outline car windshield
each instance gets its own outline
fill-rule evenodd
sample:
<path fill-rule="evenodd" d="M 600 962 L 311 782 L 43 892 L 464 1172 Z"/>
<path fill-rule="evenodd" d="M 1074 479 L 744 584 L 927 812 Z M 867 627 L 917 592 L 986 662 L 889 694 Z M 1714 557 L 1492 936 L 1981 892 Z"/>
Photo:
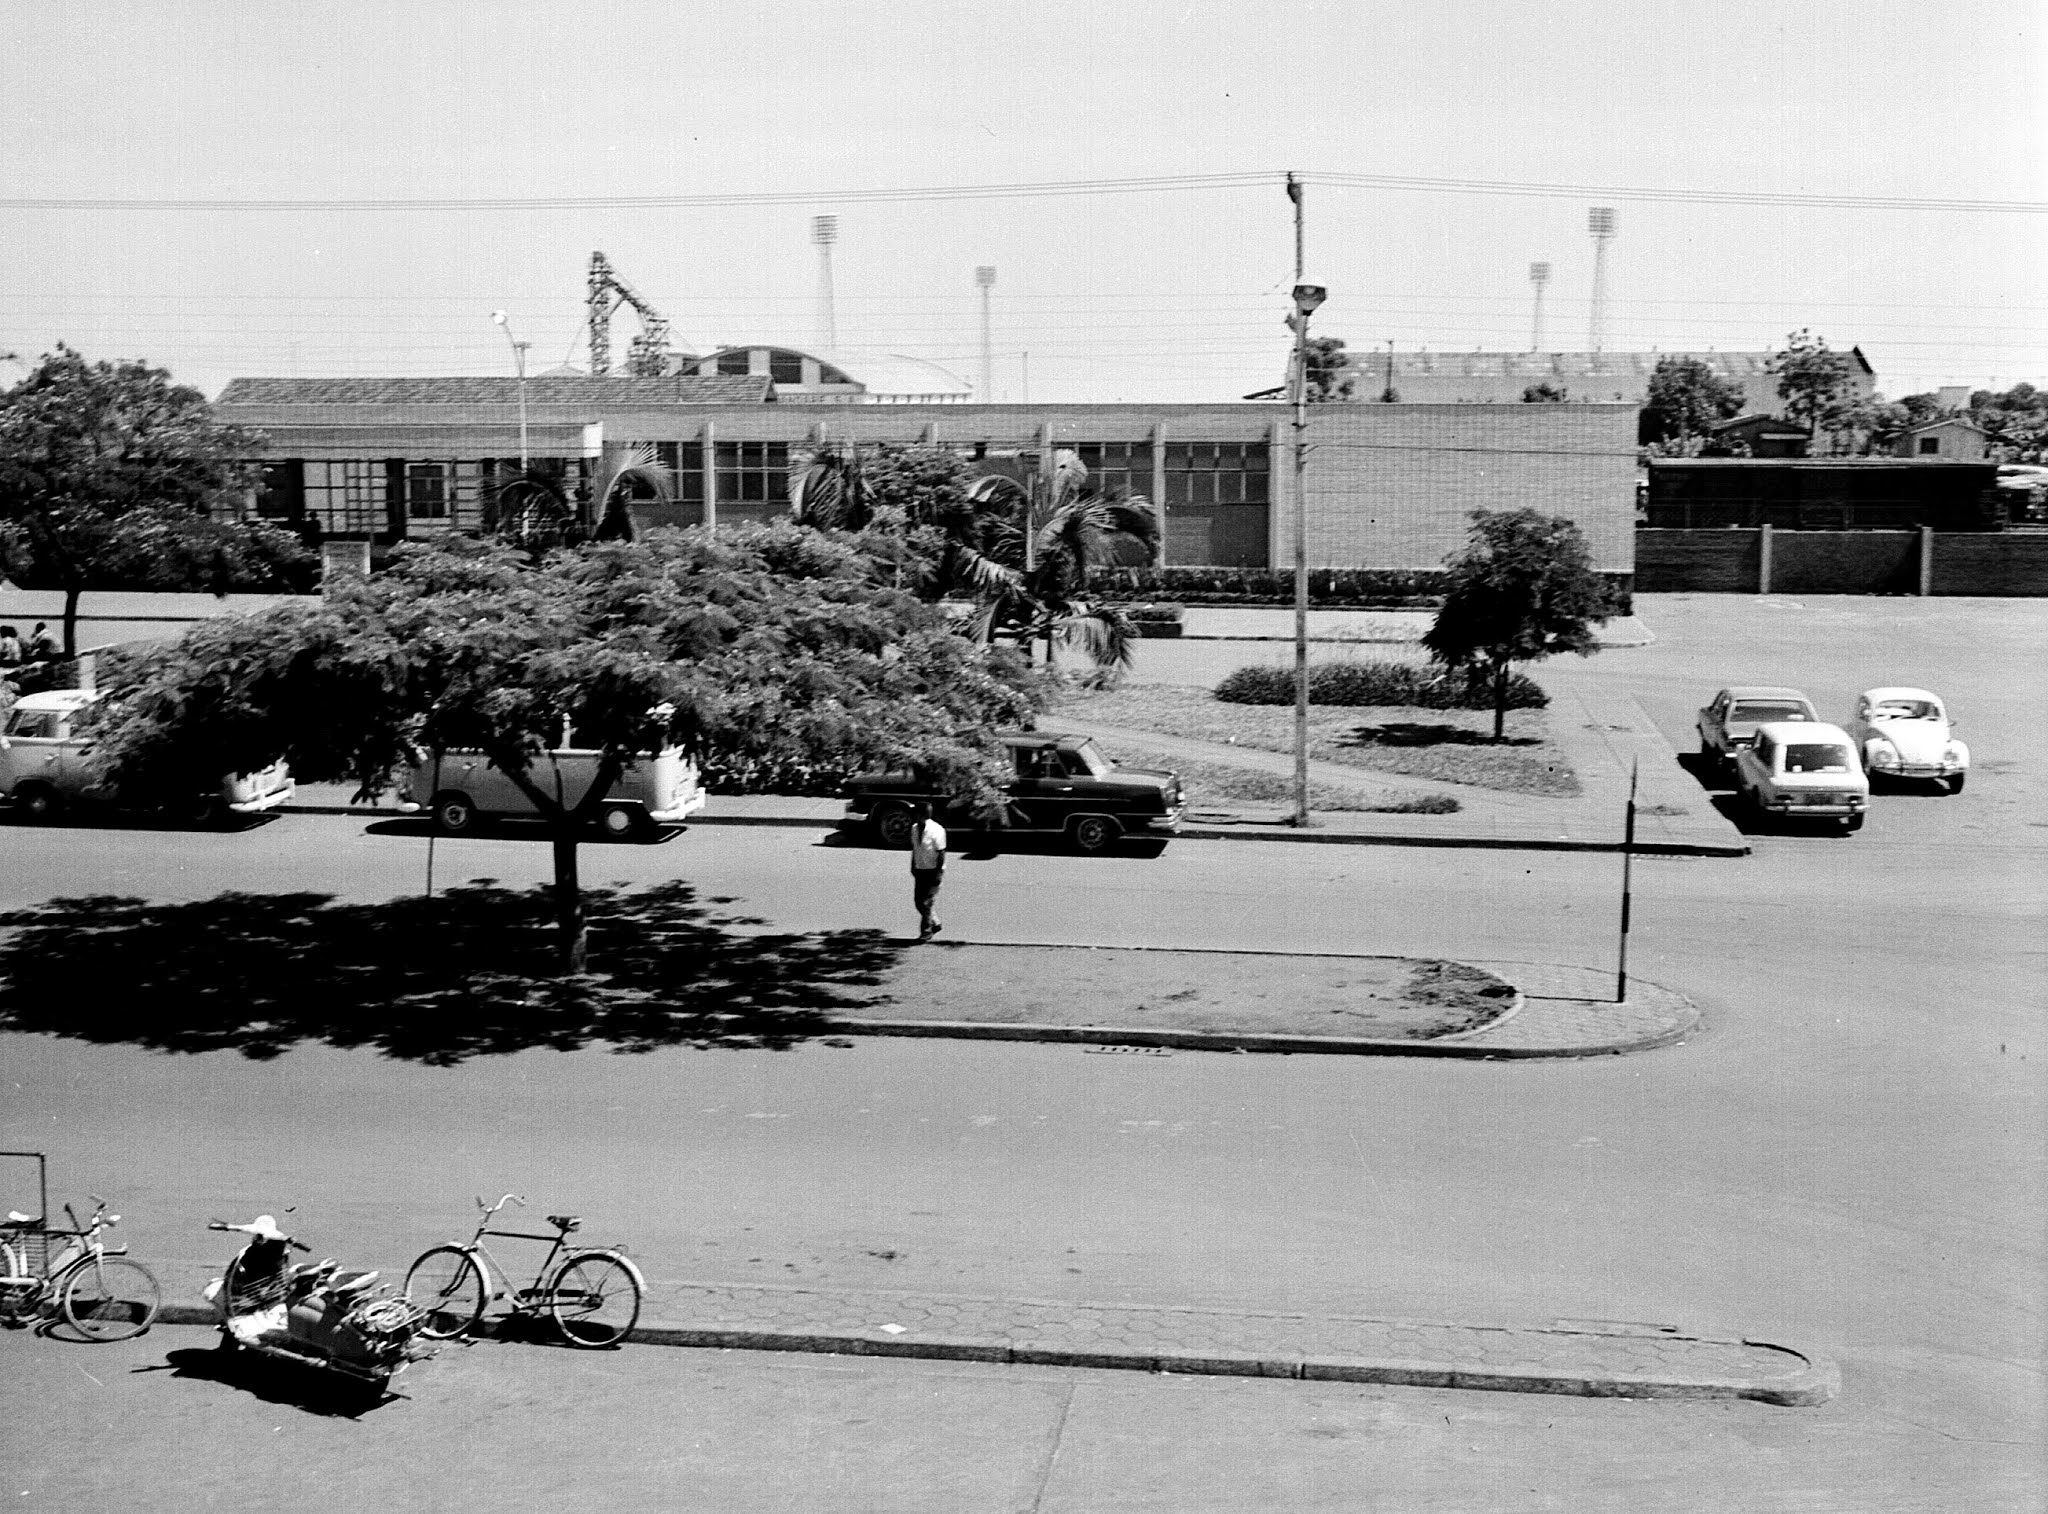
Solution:
<path fill-rule="evenodd" d="M 1091 740 L 1083 743 L 1072 752 L 1077 757 L 1088 775 L 1097 778 L 1108 776 L 1113 770 L 1114 765 Z"/>
<path fill-rule="evenodd" d="M 1802 743 L 1788 745 L 1785 749 L 1784 771 L 1788 773 L 1828 773 L 1849 771 L 1852 759 L 1849 748 L 1834 744 Z"/>
<path fill-rule="evenodd" d="M 1904 699 L 1896 699 L 1879 702 L 1873 710 L 1873 718 L 1890 720 L 1903 719 L 1916 720 L 1941 718 L 1938 706 L 1928 701 Z"/>
<path fill-rule="evenodd" d="M 1733 721 L 1758 724 L 1775 721 L 1805 720 L 1810 718 L 1804 705 L 1796 701 L 1784 700 L 1742 700 L 1733 705 L 1729 718 Z"/>

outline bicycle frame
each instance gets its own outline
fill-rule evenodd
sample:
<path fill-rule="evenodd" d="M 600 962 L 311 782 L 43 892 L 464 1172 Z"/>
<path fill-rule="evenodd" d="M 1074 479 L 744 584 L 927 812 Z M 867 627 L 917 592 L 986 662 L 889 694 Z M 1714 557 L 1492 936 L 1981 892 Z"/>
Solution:
<path fill-rule="evenodd" d="M 471 1240 L 458 1248 L 471 1256 L 483 1274 L 489 1299 L 506 1299 L 515 1312 L 533 1312 L 546 1297 L 545 1282 L 553 1265 L 565 1250 L 606 1248 L 570 1248 L 567 1243 L 570 1231 L 559 1231 L 552 1235 L 489 1229 L 492 1218 L 508 1201 L 524 1204 L 524 1200 L 508 1193 L 486 1210 Z M 522 1290 L 511 1287 L 512 1275 L 483 1242 L 486 1235 L 549 1242 L 551 1248 L 538 1267 L 531 1284 Z"/>

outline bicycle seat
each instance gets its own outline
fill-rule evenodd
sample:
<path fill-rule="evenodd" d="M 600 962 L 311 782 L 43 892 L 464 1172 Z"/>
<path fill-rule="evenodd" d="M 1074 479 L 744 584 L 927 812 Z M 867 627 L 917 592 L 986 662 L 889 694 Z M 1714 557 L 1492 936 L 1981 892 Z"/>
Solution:
<path fill-rule="evenodd" d="M 581 1224 L 580 1217 L 556 1215 L 547 1216 L 549 1222 L 565 1233 L 571 1233 L 579 1229 Z"/>
<path fill-rule="evenodd" d="M 9 1227 L 30 1227 L 39 1226 L 43 1223 L 41 1219 L 10 1210 L 6 1216 L 5 1225 Z"/>

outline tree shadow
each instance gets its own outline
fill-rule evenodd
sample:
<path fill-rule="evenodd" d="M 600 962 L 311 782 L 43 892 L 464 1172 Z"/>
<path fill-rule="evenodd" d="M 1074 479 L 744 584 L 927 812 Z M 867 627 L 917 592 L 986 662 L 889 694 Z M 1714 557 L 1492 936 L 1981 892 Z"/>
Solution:
<path fill-rule="evenodd" d="M 669 1046 L 782 1048 L 819 1033 L 827 1016 L 867 1004 L 906 943 L 874 930 L 768 934 L 757 919 L 718 911 L 678 880 L 635 891 L 586 889 L 592 971 L 562 976 L 549 887 L 514 890 L 483 879 L 439 894 L 366 904 L 338 902 L 326 894 L 227 894 L 195 902 L 165 903 L 108 895 L 53 900 L 0 915 L 0 1028 L 182 1053 L 227 1050 L 266 1060 L 301 1042 L 374 1049 L 390 1057 L 438 1065 L 537 1047 L 570 1050 L 597 1042 L 628 1052 Z"/>
<path fill-rule="evenodd" d="M 1496 741 L 1490 734 L 1442 723 L 1396 721 L 1355 727 L 1337 739 L 1337 745 L 1356 747 L 1415 748 L 1440 745 L 1502 747 L 1528 747 L 1542 745 L 1541 738 L 1508 736 Z"/>

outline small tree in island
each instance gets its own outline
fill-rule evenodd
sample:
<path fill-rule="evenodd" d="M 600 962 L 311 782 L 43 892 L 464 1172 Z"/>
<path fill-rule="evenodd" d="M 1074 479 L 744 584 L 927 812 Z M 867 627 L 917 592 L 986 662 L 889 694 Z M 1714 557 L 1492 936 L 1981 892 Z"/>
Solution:
<path fill-rule="evenodd" d="M 1621 612 L 1617 592 L 1591 565 L 1589 547 L 1581 530 L 1571 520 L 1525 508 L 1513 511 L 1474 510 L 1468 546 L 1445 560 L 1450 582 L 1443 603 L 1422 641 L 1432 660 L 1488 689 L 1494 702 L 1494 740 L 1503 740 L 1512 665 L 1567 652 L 1589 655 L 1598 649 L 1593 629 Z"/>
<path fill-rule="evenodd" d="M 257 435 L 217 421 L 200 391 L 171 383 L 169 372 L 137 362 L 92 363 L 62 344 L 0 398 L 0 573 L 22 587 L 61 590 L 63 653 L 76 656 L 79 598 L 93 589 L 290 592 L 310 586 L 314 558 L 294 535 L 267 523 L 215 519 L 217 509 L 235 513 L 253 482 Z"/>
<path fill-rule="evenodd" d="M 639 541 L 564 548 L 535 563 L 510 547 L 476 542 L 401 551 L 389 571 L 336 588 L 323 603 L 205 624 L 154 657 L 96 710 L 103 764 L 116 794 L 164 792 L 199 775 L 251 770 L 284 758 L 301 780 L 352 782 L 363 800 L 389 787 L 403 767 L 441 751 L 481 750 L 543 816 L 553 845 L 555 905 L 565 972 L 584 971 L 588 950 L 577 849 L 625 766 L 667 748 L 744 767 L 909 767 L 949 794 L 992 805 L 1000 774 L 987 730 L 1029 719 L 1037 682 L 1013 651 L 981 646 L 954 632 L 942 610 L 875 581 L 874 565 L 845 543 L 801 527 L 780 525 L 718 535 L 660 530 Z M 600 756 L 588 792 L 571 804 L 551 780 L 545 757 L 569 732 Z"/>

